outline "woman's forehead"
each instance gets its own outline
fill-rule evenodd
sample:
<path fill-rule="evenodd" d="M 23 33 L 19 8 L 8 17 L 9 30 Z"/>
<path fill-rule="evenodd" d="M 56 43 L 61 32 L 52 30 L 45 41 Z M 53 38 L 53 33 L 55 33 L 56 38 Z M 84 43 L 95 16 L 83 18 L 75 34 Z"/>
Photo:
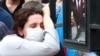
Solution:
<path fill-rule="evenodd" d="M 26 21 L 31 23 L 34 22 L 38 22 L 36 23 L 40 22 L 44 21 L 43 20 L 42 16 L 39 14 L 34 14 L 36 15 L 32 15 L 28 17 L 28 21 Z"/>

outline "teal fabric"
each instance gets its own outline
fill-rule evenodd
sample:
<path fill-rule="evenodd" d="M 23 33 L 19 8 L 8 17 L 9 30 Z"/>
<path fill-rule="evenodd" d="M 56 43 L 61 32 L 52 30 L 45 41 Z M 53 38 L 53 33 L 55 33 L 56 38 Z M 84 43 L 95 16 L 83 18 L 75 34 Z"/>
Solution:
<path fill-rule="evenodd" d="M 56 12 L 57 15 L 58 13 L 57 18 L 56 24 L 63 23 L 63 11 L 62 6 L 57 10 L 62 9 L 58 12 Z M 58 33 L 60 42 L 62 46 L 64 46 L 63 41 L 64 41 L 63 38 L 63 27 L 56 27 L 56 29 Z"/>
<path fill-rule="evenodd" d="M 81 56 L 80 51 L 69 48 L 67 48 L 67 55 L 65 56 Z"/>
<path fill-rule="evenodd" d="M 64 45 L 63 40 L 64 42 L 63 37 L 63 27 L 56 27 L 56 31 L 57 30 L 60 42 L 60 52 L 56 55 L 59 56 L 64 56 Z M 56 17 L 57 19 L 56 24 L 63 23 L 63 14 L 62 5 L 62 1 L 60 4 L 59 3 L 57 7 L 56 5 Z M 59 9 L 60 9 L 60 10 L 59 11 Z"/>

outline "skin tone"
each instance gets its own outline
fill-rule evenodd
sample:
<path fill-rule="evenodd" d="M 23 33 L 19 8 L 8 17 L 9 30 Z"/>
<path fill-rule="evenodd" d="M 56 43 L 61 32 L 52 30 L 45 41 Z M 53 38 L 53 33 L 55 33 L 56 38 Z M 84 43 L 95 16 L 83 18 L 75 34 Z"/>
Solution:
<path fill-rule="evenodd" d="M 17 4 L 21 1 L 19 0 L 6 0 L 6 3 L 11 4 Z"/>
<path fill-rule="evenodd" d="M 56 0 L 56 4 L 58 4 L 63 0 Z"/>
<path fill-rule="evenodd" d="M 31 28 L 39 28 L 43 30 L 44 30 L 43 22 L 43 18 L 40 14 L 36 14 L 34 15 L 30 15 L 28 18 L 28 20 L 25 24 L 24 28 L 22 29 L 19 28 L 18 31 L 19 29 L 19 33 L 22 37 L 24 34 L 24 38 L 27 34 L 26 33 L 26 29 Z"/>
<path fill-rule="evenodd" d="M 54 25 L 54 24 L 50 16 L 50 12 L 49 5 L 48 3 L 46 4 L 42 4 L 44 5 L 43 12 L 44 13 L 43 20 L 45 30 L 47 28 L 55 28 Z"/>
<path fill-rule="evenodd" d="M 13 13 L 19 4 L 20 2 L 20 0 L 6 0 L 6 5 L 10 12 Z"/>
<path fill-rule="evenodd" d="M 73 15 L 73 11 L 71 11 L 71 25 L 72 27 L 76 27 L 76 24 L 75 19 Z"/>
<path fill-rule="evenodd" d="M 50 28 L 54 28 L 54 26 L 53 22 L 50 17 L 50 13 L 49 4 L 44 4 L 44 6 L 43 10 L 44 16 L 39 15 L 41 14 L 30 15 L 27 22 L 25 24 L 24 29 L 18 28 L 18 31 L 21 36 L 25 35 L 24 36 L 25 38 L 26 34 L 26 29 L 29 28 L 39 28 L 43 29 Z"/>

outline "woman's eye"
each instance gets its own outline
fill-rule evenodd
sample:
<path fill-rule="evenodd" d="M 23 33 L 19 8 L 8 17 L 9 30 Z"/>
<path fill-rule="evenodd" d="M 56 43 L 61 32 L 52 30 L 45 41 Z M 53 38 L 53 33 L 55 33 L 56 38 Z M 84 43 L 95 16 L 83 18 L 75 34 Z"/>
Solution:
<path fill-rule="evenodd" d="M 36 24 L 32 24 L 31 27 L 31 28 L 35 28 L 36 26 Z"/>
<path fill-rule="evenodd" d="M 43 30 L 44 28 L 44 26 L 42 22 L 40 25 L 40 26 Z"/>

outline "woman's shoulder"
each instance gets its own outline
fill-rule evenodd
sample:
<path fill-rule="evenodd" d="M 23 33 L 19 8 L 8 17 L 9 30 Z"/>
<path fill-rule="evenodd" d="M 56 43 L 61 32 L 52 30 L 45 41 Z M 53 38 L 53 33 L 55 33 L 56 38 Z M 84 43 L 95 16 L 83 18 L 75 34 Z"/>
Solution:
<path fill-rule="evenodd" d="M 9 42 L 8 41 L 10 42 L 12 41 L 16 41 L 20 40 L 18 41 L 24 40 L 22 38 L 15 34 L 9 34 L 11 35 L 7 35 L 2 39 L 1 43 L 3 41 Z"/>
<path fill-rule="evenodd" d="M 12 40 L 13 38 L 13 40 L 17 38 L 18 36 L 15 34 L 9 34 L 11 35 L 6 35 L 2 40 L 2 41 L 5 40 Z"/>
<path fill-rule="evenodd" d="M 2 46 L 11 47 L 15 47 L 15 48 L 22 43 L 24 39 L 21 38 L 15 34 L 10 34 L 12 35 L 8 35 L 3 38 L 0 44 Z"/>

